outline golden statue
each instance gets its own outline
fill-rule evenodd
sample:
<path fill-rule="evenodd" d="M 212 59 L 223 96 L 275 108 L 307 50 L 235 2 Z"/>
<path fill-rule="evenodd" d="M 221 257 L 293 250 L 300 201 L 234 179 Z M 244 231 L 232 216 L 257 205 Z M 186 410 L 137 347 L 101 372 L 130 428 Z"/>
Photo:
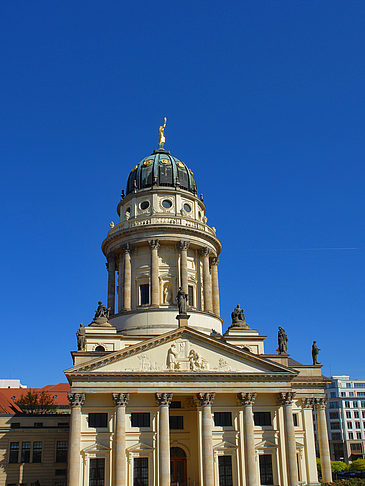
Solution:
<path fill-rule="evenodd" d="M 164 148 L 165 140 L 164 130 L 166 126 L 166 123 L 167 119 L 165 116 L 164 121 L 164 125 L 160 126 L 159 129 L 159 148 Z"/>

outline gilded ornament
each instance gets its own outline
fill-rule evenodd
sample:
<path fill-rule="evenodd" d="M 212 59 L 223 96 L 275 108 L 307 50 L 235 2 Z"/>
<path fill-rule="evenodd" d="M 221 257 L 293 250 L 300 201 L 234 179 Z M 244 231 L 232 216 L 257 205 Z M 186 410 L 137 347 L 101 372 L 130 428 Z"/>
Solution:
<path fill-rule="evenodd" d="M 164 147 L 165 141 L 165 137 L 164 130 L 166 126 L 166 123 L 167 119 L 165 116 L 164 121 L 164 125 L 160 126 L 159 127 L 159 148 L 163 149 Z"/>
<path fill-rule="evenodd" d="M 133 173 L 135 170 L 137 170 L 138 166 L 139 165 L 135 165 L 132 170 Z"/>
<path fill-rule="evenodd" d="M 171 164 L 170 163 L 170 161 L 168 159 L 164 158 L 165 159 L 161 159 L 160 162 L 165 165 Z"/>
<path fill-rule="evenodd" d="M 149 166 L 154 162 L 150 159 L 149 159 L 147 160 L 146 160 L 143 162 L 144 166 Z"/>
<path fill-rule="evenodd" d="M 177 164 L 180 168 L 185 168 L 184 164 L 180 161 L 178 161 Z"/>

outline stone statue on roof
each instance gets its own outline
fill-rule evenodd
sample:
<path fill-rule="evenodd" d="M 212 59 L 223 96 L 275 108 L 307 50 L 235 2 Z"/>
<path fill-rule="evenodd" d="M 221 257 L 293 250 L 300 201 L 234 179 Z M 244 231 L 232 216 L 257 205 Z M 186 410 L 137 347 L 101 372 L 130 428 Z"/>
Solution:
<path fill-rule="evenodd" d="M 287 352 L 287 345 L 288 339 L 287 335 L 285 331 L 282 327 L 279 326 L 278 335 L 278 353 L 281 354 L 286 354 Z"/>

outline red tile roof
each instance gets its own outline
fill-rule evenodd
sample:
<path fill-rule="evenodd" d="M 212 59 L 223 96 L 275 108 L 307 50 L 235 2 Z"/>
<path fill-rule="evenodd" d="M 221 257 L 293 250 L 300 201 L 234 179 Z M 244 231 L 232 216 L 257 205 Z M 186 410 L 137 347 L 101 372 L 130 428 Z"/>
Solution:
<path fill-rule="evenodd" d="M 70 385 L 67 383 L 60 383 L 55 385 L 47 385 L 41 388 L 0 388 L 0 415 L 5 415 L 14 414 L 21 411 L 15 402 L 30 391 L 35 392 L 44 392 L 53 397 L 55 405 L 69 405 L 69 402 L 67 398 L 67 394 L 70 390 Z"/>

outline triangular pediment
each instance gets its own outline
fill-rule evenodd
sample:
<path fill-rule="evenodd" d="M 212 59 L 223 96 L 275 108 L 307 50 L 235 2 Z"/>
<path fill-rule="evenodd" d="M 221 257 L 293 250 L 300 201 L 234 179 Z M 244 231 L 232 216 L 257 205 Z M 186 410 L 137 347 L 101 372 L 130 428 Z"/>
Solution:
<path fill-rule="evenodd" d="M 182 373 L 226 373 L 259 374 L 276 373 L 292 375 L 297 374 L 288 368 L 260 357 L 254 354 L 189 328 L 182 328 L 147 340 L 137 344 L 76 366 L 66 371 L 66 375 L 71 375 L 77 373 L 96 373 L 100 374 L 131 373 L 146 373 L 150 372 L 157 373 L 165 372 Z"/>

